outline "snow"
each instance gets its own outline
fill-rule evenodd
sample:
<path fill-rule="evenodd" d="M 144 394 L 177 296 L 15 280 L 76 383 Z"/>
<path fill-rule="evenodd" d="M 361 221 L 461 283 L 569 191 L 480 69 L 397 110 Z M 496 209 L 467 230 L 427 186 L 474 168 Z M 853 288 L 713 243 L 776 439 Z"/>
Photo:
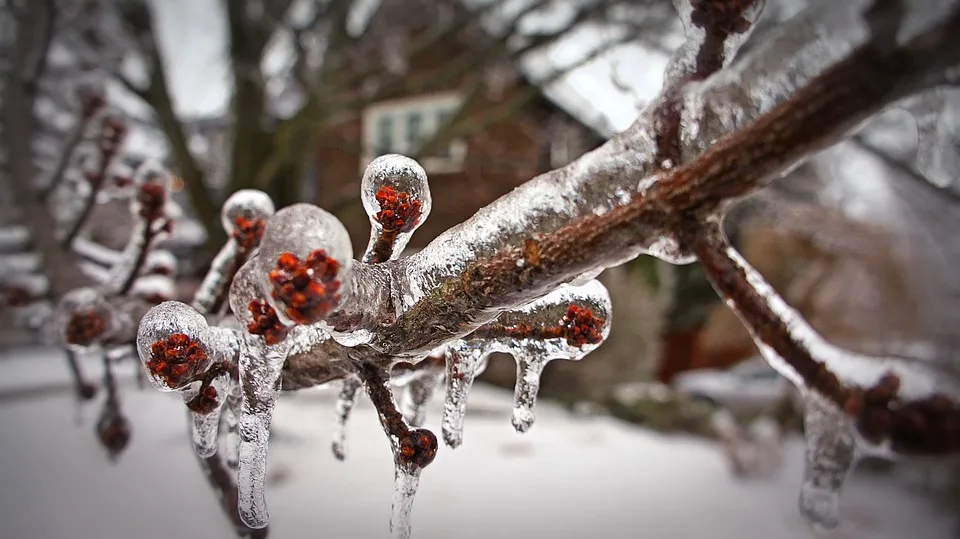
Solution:
<path fill-rule="evenodd" d="M 785 471 L 773 482 L 734 482 L 719 446 L 704 440 L 659 434 L 604 417 L 577 418 L 549 403 L 540 403 L 537 427 L 521 437 L 510 427 L 511 393 L 479 385 L 473 393 L 467 419 L 472 434 L 468 443 L 455 451 L 442 447 L 436 461 L 424 472 L 413 511 L 414 539 L 516 537 L 566 539 L 602 536 L 607 538 L 666 537 L 761 539 L 812 538 L 796 507 L 804 452 L 802 442 L 792 439 L 786 445 Z M 7 536 L 28 539 L 107 539 L 120 538 L 167 539 L 175 528 L 183 538 L 232 537 L 231 527 L 196 465 L 179 396 L 147 390 L 138 392 L 130 381 L 120 383 L 120 400 L 134 427 L 131 443 L 116 465 L 109 464 L 93 435 L 94 408 L 84 410 L 85 421 L 77 425 L 73 399 L 68 390 L 29 398 L 0 399 L 1 454 L 0 481 L 10 493 L 0 508 Z M 392 459 L 372 405 L 362 398 L 351 424 L 351 455 L 340 463 L 327 452 L 336 391 L 305 391 L 283 396 L 277 406 L 268 472 L 272 537 L 288 539 L 323 537 L 378 538 L 387 536 L 394 477 Z M 821 537 L 839 539 L 951 538 L 954 519 L 893 479 L 860 472 L 849 481 L 840 503 L 844 520 L 839 530 Z M 0 380 L 14 380 L 26 366 L 66 381 L 66 368 L 58 354 L 33 350 L 23 354 L 5 350 L 0 357 Z M 426 419 L 433 429 L 440 417 L 439 402 L 433 401 Z"/>
<path fill-rule="evenodd" d="M 15 226 L 7 226 L 0 228 L 0 252 L 4 253 L 21 251 L 25 249 L 29 243 L 29 230 L 24 226 L 17 225 Z"/>

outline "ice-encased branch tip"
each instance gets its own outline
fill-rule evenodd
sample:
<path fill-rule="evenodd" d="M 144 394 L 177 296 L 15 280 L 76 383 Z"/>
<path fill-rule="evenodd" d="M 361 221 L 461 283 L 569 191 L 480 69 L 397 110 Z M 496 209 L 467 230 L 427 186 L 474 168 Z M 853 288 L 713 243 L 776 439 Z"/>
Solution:
<path fill-rule="evenodd" d="M 363 257 L 363 262 L 372 264 L 384 262 L 399 257 L 414 232 L 427 218 L 432 207 L 432 199 L 426 173 L 419 163 L 408 157 L 396 154 L 387 154 L 374 159 L 366 168 L 361 183 L 361 202 L 370 219 L 371 234 L 368 246 Z"/>

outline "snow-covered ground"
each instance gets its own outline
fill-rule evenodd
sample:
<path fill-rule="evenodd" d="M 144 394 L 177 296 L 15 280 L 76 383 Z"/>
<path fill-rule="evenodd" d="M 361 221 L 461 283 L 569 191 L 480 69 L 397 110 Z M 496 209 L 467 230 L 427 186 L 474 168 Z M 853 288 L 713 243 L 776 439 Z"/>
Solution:
<path fill-rule="evenodd" d="M 424 472 L 412 519 L 415 539 L 546 538 L 631 538 L 788 539 L 814 537 L 796 511 L 803 448 L 798 440 L 787 442 L 785 471 L 773 482 L 735 482 L 716 444 L 682 436 L 666 436 L 604 417 L 577 418 L 557 407 L 541 402 L 535 427 L 525 436 L 514 433 L 509 421 L 512 402 L 509 391 L 479 386 L 469 400 L 464 446 L 454 451 L 443 446 L 435 462 Z M 0 351 L 0 468 L 2 537 L 23 539 L 230 538 L 233 532 L 192 456 L 179 396 L 136 389 L 129 374 L 121 377 L 122 401 L 133 427 L 133 439 L 118 463 L 110 465 L 92 433 L 100 403 L 85 405 L 78 418 L 63 359 L 49 352 Z M 271 538 L 386 538 L 393 482 L 390 452 L 371 405 L 362 401 L 350 423 L 347 462 L 336 462 L 329 449 L 334 393 L 307 391 L 283 396 L 278 406 L 269 464 Z M 861 473 L 849 482 L 842 504 L 845 524 L 826 538 L 839 539 L 939 538 L 952 536 L 953 517 L 889 478 Z M 439 430 L 439 404 L 435 401 L 426 426 Z M 27 385 L 48 390 L 24 392 Z M 87 376 L 99 375 L 89 364 Z"/>

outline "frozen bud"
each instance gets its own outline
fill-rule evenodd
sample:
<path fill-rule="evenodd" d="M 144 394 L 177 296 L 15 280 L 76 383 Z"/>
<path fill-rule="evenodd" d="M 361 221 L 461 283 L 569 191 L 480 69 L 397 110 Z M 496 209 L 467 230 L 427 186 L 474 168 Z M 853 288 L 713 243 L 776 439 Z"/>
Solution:
<path fill-rule="evenodd" d="M 96 434 L 101 444 L 107 451 L 108 455 L 111 460 L 116 460 L 128 445 L 132 432 L 129 422 L 119 411 L 107 407 L 101 415 L 96 425 Z"/>
<path fill-rule="evenodd" d="M 434 459 L 437 453 L 438 447 L 438 441 L 436 437 L 430 430 L 424 429 L 412 429 L 399 439 L 399 448 L 398 459 L 401 464 L 415 466 L 419 468 L 424 468 L 430 464 Z"/>
<path fill-rule="evenodd" d="M 373 224 L 387 230 L 393 230 L 399 232 L 412 232 L 429 214 L 432 203 L 427 177 L 423 168 L 413 159 L 398 154 L 392 154 L 378 157 L 367 166 L 361 184 L 361 197 L 362 203 Z"/>
<path fill-rule="evenodd" d="M 269 299 L 277 314 L 298 324 L 310 324 L 324 319 L 340 303 L 342 282 L 352 266 L 352 247 L 347 231 L 335 216 L 311 204 L 297 204 L 280 210 L 270 219 L 265 230 L 259 252 L 253 260 L 257 265 L 257 275 L 262 281 L 261 289 L 269 291 Z"/>
<path fill-rule="evenodd" d="M 249 250 L 257 246 L 261 238 L 267 221 L 275 212 L 275 207 L 273 202 L 267 194 L 258 190 L 244 189 L 236 192 L 227 199 L 222 208 L 221 215 L 221 220 L 224 230 L 233 237 L 241 248 Z"/>
<path fill-rule="evenodd" d="M 115 325 L 115 319 L 113 310 L 100 292 L 93 288 L 86 287 L 73 290 L 64 296 L 59 305 L 59 319 L 60 331 L 65 344 L 79 346 L 89 346 L 101 341 L 111 332 Z"/>
<path fill-rule="evenodd" d="M 432 203 L 426 173 L 415 160 L 399 155 L 391 154 L 378 157 L 367 167 L 361 185 L 361 199 L 372 225 L 371 240 L 364 258 L 365 262 L 380 262 L 397 257 L 406 245 L 415 229 L 423 223 L 430 211 Z"/>
<path fill-rule="evenodd" d="M 211 349 L 211 333 L 204 317 L 188 306 L 179 302 L 169 301 L 153 307 L 141 320 L 137 337 L 137 348 L 140 358 L 147 370 L 154 385 L 161 391 L 170 391 L 182 389 L 190 383 L 198 379 L 212 364 L 215 351 Z"/>
<path fill-rule="evenodd" d="M 144 164 L 138 170 L 134 179 L 136 191 L 131 203 L 131 212 L 148 221 L 153 221 L 162 217 L 167 198 L 170 181 L 169 175 L 160 165 Z"/>

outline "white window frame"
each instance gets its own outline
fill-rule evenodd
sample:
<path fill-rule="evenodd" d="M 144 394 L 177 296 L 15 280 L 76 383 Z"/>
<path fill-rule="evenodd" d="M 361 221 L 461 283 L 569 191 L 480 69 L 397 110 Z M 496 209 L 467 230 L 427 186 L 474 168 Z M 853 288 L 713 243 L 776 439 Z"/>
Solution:
<path fill-rule="evenodd" d="M 428 140 L 440 129 L 439 117 L 442 112 L 456 113 L 462 105 L 462 97 L 456 92 L 445 92 L 380 102 L 366 108 L 363 113 L 362 122 L 362 139 L 363 155 L 361 161 L 361 172 L 378 154 L 377 144 L 379 137 L 378 126 L 384 117 L 392 117 L 392 146 L 388 152 L 409 155 L 413 155 L 418 149 L 409 143 L 406 131 L 408 115 L 412 113 L 421 113 L 421 140 Z M 467 149 L 465 141 L 457 139 L 451 142 L 446 156 L 434 156 L 424 157 L 420 162 L 427 173 L 449 173 L 462 171 Z"/>

